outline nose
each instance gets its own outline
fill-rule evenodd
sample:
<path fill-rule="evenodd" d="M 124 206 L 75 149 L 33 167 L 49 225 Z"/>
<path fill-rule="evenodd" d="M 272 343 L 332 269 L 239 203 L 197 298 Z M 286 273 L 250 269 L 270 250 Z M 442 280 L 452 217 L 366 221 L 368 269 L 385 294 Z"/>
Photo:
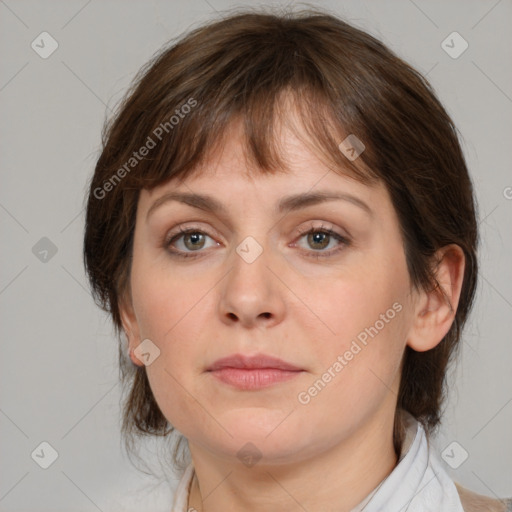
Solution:
<path fill-rule="evenodd" d="M 238 323 L 245 328 L 266 328 L 279 324 L 284 318 L 286 306 L 285 297 L 286 287 L 277 276 L 279 273 L 276 267 L 276 260 L 272 258 L 270 249 L 264 249 L 262 253 L 253 261 L 244 258 L 235 252 L 232 259 L 232 266 L 221 286 L 219 305 L 219 312 L 222 322 L 231 325 Z"/>

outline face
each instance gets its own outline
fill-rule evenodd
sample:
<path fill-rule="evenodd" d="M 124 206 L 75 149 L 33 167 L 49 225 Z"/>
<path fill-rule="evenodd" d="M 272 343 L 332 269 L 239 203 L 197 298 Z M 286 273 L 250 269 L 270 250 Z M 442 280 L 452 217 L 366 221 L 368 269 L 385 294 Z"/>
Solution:
<path fill-rule="evenodd" d="M 329 449 L 351 436 L 374 417 L 393 415 L 400 372 L 400 364 L 412 318 L 411 288 L 397 216 L 383 184 L 369 187 L 330 169 L 288 129 L 280 134 L 288 172 L 249 178 L 241 140 L 230 136 L 222 152 L 182 183 L 171 182 L 140 194 L 136 221 L 131 278 L 131 306 L 122 313 L 132 349 L 147 338 L 161 352 L 146 368 L 152 390 L 163 415 L 192 443 L 225 458 L 234 457 L 247 442 L 253 443 L 269 463 L 298 460 Z M 279 369 L 278 364 L 260 359 L 238 359 L 260 368 L 236 369 L 234 360 L 211 371 L 217 361 L 233 355 L 274 357 L 292 365 L 295 371 Z M 214 210 L 207 201 L 171 199 L 177 193 L 207 196 L 220 205 Z M 327 194 L 330 198 L 304 200 L 303 194 Z"/>

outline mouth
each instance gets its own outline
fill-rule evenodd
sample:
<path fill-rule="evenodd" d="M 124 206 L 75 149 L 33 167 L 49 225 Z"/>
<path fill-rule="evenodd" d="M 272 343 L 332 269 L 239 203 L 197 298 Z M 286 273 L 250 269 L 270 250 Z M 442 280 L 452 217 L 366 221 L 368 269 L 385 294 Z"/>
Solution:
<path fill-rule="evenodd" d="M 226 384 L 242 390 L 255 390 L 264 388 L 288 381 L 300 375 L 304 370 L 280 359 L 265 355 L 247 356 L 236 354 L 235 355 L 220 359 L 210 366 L 207 370 L 213 377 Z"/>
<path fill-rule="evenodd" d="M 219 370 L 215 370 L 211 372 L 212 376 L 224 383 L 242 390 L 255 390 L 264 388 L 293 379 L 302 373 L 300 370 L 296 371 L 282 370 L 271 368 L 255 369 L 224 368 Z"/>

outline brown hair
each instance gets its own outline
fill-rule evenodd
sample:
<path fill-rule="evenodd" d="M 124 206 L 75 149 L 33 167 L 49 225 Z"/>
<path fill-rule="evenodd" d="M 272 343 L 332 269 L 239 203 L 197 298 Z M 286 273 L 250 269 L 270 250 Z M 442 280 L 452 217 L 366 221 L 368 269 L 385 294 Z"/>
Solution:
<path fill-rule="evenodd" d="M 128 294 L 132 244 L 139 190 L 152 188 L 172 178 L 188 178 L 221 142 L 232 121 L 241 119 L 247 155 L 262 174 L 284 169 L 274 134 L 275 123 L 284 115 L 282 105 L 285 94 L 292 97 L 311 143 L 324 154 L 329 166 L 369 185 L 381 180 L 386 186 L 399 219 L 409 274 L 414 287 L 432 290 L 436 288 L 434 252 L 447 244 L 458 244 L 465 254 L 464 280 L 455 319 L 448 333 L 434 349 L 419 353 L 407 347 L 404 356 L 394 433 L 395 449 L 399 449 L 402 431 L 398 411 L 407 410 L 431 432 L 440 420 L 447 366 L 456 348 L 473 302 L 477 278 L 477 225 L 473 189 L 454 124 L 424 77 L 372 36 L 330 14 L 317 11 L 275 13 L 247 11 L 201 26 L 159 53 L 141 69 L 112 121 L 104 123 L 102 149 L 90 186 L 87 208 L 84 253 L 85 265 L 97 303 L 111 314 L 118 335 L 122 332 L 119 305 Z M 173 431 L 153 397 L 144 368 L 130 365 L 124 345 L 119 343 L 121 377 L 131 390 L 124 404 L 122 429 L 129 452 L 137 435 L 166 435 Z M 354 162 L 347 158 L 337 146 L 349 134 L 355 134 L 367 148 Z"/>

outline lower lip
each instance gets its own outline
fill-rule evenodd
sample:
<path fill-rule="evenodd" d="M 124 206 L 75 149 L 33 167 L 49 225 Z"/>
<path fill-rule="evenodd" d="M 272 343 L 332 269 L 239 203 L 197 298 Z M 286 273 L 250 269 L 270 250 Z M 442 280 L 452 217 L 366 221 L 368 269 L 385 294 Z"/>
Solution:
<path fill-rule="evenodd" d="M 219 370 L 211 371 L 212 375 L 223 382 L 243 390 L 255 390 L 271 386 L 278 383 L 290 380 L 302 373 L 302 371 L 293 371 L 276 369 L 272 368 L 254 369 L 224 368 Z"/>

